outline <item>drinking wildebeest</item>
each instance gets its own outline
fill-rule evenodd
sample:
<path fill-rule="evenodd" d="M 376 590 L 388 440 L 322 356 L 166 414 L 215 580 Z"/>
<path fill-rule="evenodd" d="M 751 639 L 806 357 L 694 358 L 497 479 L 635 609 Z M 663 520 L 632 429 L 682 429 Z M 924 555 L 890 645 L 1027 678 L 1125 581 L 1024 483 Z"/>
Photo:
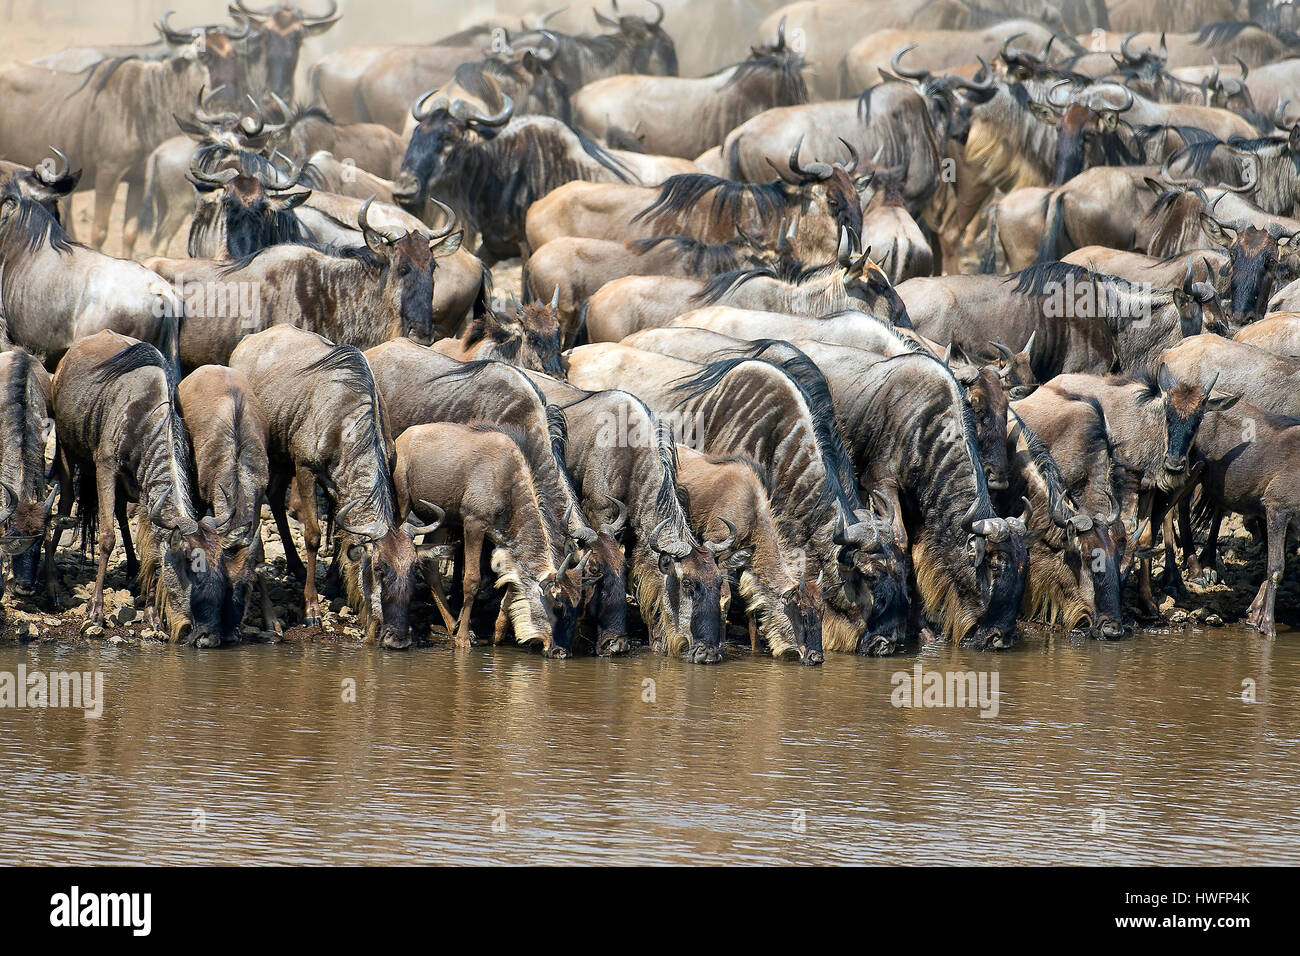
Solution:
<path fill-rule="evenodd" d="M 190 460 L 166 362 L 155 347 L 105 329 L 74 343 L 61 360 L 51 383 L 57 439 L 55 468 L 60 488 L 59 515 L 67 519 L 75 497 L 80 502 L 83 542 L 96 541 L 98 562 L 95 583 L 82 628 L 105 625 L 104 584 L 115 541 L 114 518 L 122 529 L 129 580 L 139 571 L 139 583 L 151 626 L 164 625 L 173 641 L 184 639 L 198 647 L 213 647 L 235 638 L 243 609 L 228 580 L 221 538 L 214 521 L 200 518 L 190 496 Z M 143 561 L 137 563 L 127 520 L 127 503 L 138 503 L 136 528 Z M 54 560 L 62 528 L 57 523 L 46 555 L 49 586 L 54 588 Z"/>
<path fill-rule="evenodd" d="M 277 326 L 244 338 L 230 356 L 230 366 L 244 375 L 268 419 L 270 474 L 267 499 L 277 524 L 289 571 L 304 580 L 304 622 L 310 626 L 320 623 L 321 613 L 315 575 L 320 538 L 315 491 L 318 484 L 327 494 L 339 535 L 334 562 L 340 563 L 349 601 L 366 632 L 366 641 L 397 649 L 409 647 L 409 606 L 414 554 L 409 528 L 400 524 L 395 509 L 391 468 L 393 451 L 379 395 L 364 355 L 353 346 L 336 346 L 319 335 L 289 326 Z M 286 511 L 289 482 L 296 482 L 307 562 L 304 567 L 294 547 Z"/>
<path fill-rule="evenodd" d="M 37 592 L 37 570 L 56 492 L 46 487 L 45 447 L 54 424 L 50 414 L 51 376 L 33 355 L 21 349 L 0 352 L 0 562 L 7 560 L 12 568 L 16 594 L 29 597 Z M 0 569 L 0 594 L 3 590 L 3 573 Z"/>

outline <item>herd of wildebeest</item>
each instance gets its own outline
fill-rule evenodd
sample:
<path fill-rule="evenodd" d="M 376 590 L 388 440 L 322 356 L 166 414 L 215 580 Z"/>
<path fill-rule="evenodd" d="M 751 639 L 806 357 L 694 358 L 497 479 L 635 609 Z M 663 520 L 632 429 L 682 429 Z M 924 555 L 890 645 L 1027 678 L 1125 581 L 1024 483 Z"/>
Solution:
<path fill-rule="evenodd" d="M 1112 640 L 1160 613 L 1151 564 L 1163 554 L 1162 589 L 1221 576 L 1218 533 L 1230 513 L 1266 546 L 1267 566 L 1245 623 L 1272 637 L 1290 526 L 1300 515 L 1300 311 L 1300 217 L 1300 41 L 1289 5 L 1239 0 L 964 0 L 755 3 L 748 57 L 702 76 L 679 76 L 677 51 L 655 0 L 625 0 L 594 12 L 593 32 L 563 32 L 550 14 L 495 19 L 428 43 L 340 48 L 318 59 L 295 91 L 302 41 L 335 26 L 339 11 L 238 3 L 219 24 L 180 27 L 163 15 L 154 43 L 76 48 L 0 69 L 0 549 L 16 604 L 58 606 L 62 536 L 98 558 L 85 626 L 104 626 L 104 581 L 120 530 L 130 579 L 152 627 L 201 648 L 239 640 L 245 617 L 277 627 L 262 517 L 266 505 L 302 593 L 301 624 L 321 623 L 316 554 L 330 544 L 323 589 L 350 604 L 369 641 L 394 649 L 412 643 L 411 603 L 427 602 L 457 646 L 512 639 L 552 655 L 624 653 L 639 642 L 698 663 L 721 660 L 730 622 L 758 651 L 818 664 L 826 650 L 884 655 L 931 637 L 989 650 L 1014 646 L 1021 619 Z M 127 184 L 121 260 L 102 253 L 119 184 Z M 88 244 L 69 235 L 71 195 L 94 189 Z M 133 256 L 141 243 L 162 253 L 188 222 L 187 257 Z M 520 276 L 518 289 L 494 289 L 493 276 Z"/>

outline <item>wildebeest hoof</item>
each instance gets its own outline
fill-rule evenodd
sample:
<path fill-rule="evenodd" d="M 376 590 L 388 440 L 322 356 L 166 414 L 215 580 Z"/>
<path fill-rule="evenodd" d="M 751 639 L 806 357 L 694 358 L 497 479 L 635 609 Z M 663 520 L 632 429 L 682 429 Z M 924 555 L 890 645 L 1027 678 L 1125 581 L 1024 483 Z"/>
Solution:
<path fill-rule="evenodd" d="M 689 659 L 692 663 L 701 664 L 711 664 L 718 663 L 723 659 L 723 654 L 720 647 L 705 645 L 695 645 L 688 652 Z"/>
<path fill-rule="evenodd" d="M 615 636 L 611 637 L 604 637 L 599 640 L 596 651 L 598 656 L 610 656 L 623 654 L 628 652 L 630 648 L 630 644 L 627 638 L 623 636 Z"/>
<path fill-rule="evenodd" d="M 824 656 L 822 652 L 817 650 L 803 650 L 800 655 L 800 662 L 805 665 L 810 666 L 819 665 L 824 662 Z"/>
<path fill-rule="evenodd" d="M 192 643 L 195 648 L 202 649 L 215 648 L 221 646 L 222 641 L 219 635 L 208 633 L 197 636 Z"/>
<path fill-rule="evenodd" d="M 409 634 L 398 634 L 394 632 L 389 632 L 382 637 L 381 644 L 383 648 L 395 650 L 404 650 L 409 648 L 412 644 L 412 640 Z"/>
<path fill-rule="evenodd" d="M 569 651 L 564 648 L 557 645 L 553 645 L 543 650 L 543 656 L 547 658 L 559 660 L 568 658 L 570 655 Z"/>

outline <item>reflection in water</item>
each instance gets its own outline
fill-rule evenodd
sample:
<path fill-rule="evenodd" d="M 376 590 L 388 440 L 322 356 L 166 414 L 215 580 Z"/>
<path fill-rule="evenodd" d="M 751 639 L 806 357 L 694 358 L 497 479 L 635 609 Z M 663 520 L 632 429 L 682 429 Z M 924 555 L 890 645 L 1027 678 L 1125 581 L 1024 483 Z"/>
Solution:
<path fill-rule="evenodd" d="M 6 788 L 0 815 L 0 863 L 792 862 L 1300 863 L 1300 784 L 1295 773 L 1300 722 L 1300 640 L 1287 636 L 1271 644 L 1248 632 L 1218 631 L 1144 635 L 1116 644 L 1031 636 L 1021 650 L 999 656 L 933 646 L 919 656 L 925 670 L 999 669 L 1001 704 L 997 719 L 980 719 L 977 709 L 896 709 L 890 704 L 891 674 L 914 667 L 916 657 L 881 660 L 834 656 L 818 669 L 742 657 L 708 668 L 641 654 L 626 660 L 545 661 L 519 649 L 390 653 L 349 646 L 250 646 L 209 653 L 170 647 L 0 646 L 0 671 L 99 669 L 106 675 L 104 716 L 92 721 L 76 710 L 0 710 L 0 769 Z M 1247 679 L 1256 683 L 1256 704 L 1241 700 Z M 344 701 L 348 679 L 355 681 L 356 703 Z"/>

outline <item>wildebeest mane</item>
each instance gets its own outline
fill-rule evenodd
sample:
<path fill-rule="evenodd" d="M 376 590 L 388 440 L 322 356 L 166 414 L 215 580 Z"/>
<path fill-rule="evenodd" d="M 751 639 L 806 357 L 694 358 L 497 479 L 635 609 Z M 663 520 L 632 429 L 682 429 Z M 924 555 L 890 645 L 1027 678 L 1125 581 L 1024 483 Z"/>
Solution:
<path fill-rule="evenodd" d="M 743 203 L 747 198 L 753 200 L 758 218 L 776 220 L 784 213 L 788 200 L 788 194 L 781 180 L 764 184 L 740 183 L 703 173 L 686 173 L 672 176 L 665 180 L 655 201 L 631 218 L 633 223 L 653 218 L 661 222 L 670 216 L 689 214 L 706 197 L 710 197 L 712 218 L 715 222 L 721 220 L 724 214 L 733 221 L 738 220 L 743 211 Z"/>
<path fill-rule="evenodd" d="M 678 258 L 684 260 L 689 270 L 699 273 L 714 274 L 738 270 L 746 264 L 754 261 L 753 256 L 735 245 L 728 243 L 708 243 L 686 235 L 663 235 L 655 237 L 631 240 L 628 244 L 629 249 L 638 255 L 643 255 L 664 244 L 670 245 Z"/>
<path fill-rule="evenodd" d="M 74 247 L 84 247 L 71 239 L 58 221 L 41 203 L 30 199 L 14 196 L 16 206 L 6 227 L 14 232 L 20 244 L 20 250 L 25 253 L 33 253 L 45 246 L 60 254 L 70 251 Z"/>

